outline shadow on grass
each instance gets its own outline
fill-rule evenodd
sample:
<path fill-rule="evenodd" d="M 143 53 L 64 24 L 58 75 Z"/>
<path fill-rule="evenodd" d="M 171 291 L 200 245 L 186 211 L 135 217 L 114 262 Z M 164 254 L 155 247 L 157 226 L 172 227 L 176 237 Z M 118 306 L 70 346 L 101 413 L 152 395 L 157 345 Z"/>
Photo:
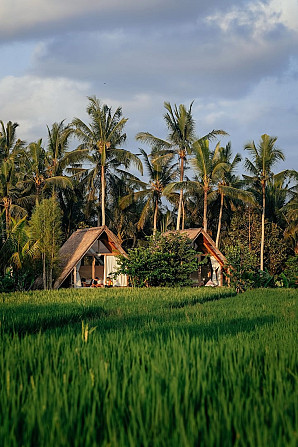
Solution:
<path fill-rule="evenodd" d="M 163 302 L 152 300 L 153 307 L 143 309 L 138 306 L 128 309 L 122 308 L 115 303 L 115 307 L 111 309 L 106 309 L 99 305 L 93 304 L 81 305 L 70 303 L 32 304 L 26 304 L 15 307 L 11 307 L 0 315 L 0 328 L 2 332 L 19 335 L 32 334 L 49 330 L 62 329 L 68 330 L 71 326 L 75 334 L 78 329 L 81 330 L 81 321 L 89 322 L 87 321 L 98 322 L 103 331 L 135 329 L 142 329 L 148 320 L 156 322 L 157 328 L 165 324 L 170 320 L 174 325 L 177 320 L 185 319 L 185 315 L 180 311 L 187 306 L 193 306 L 210 301 L 214 301 L 230 297 L 236 295 L 232 290 L 226 291 L 214 290 L 212 294 L 197 297 L 195 296 L 185 299 Z M 158 315 L 161 311 L 162 315 Z"/>
<path fill-rule="evenodd" d="M 65 305 L 62 309 L 59 305 L 58 309 L 51 305 L 50 306 L 42 305 L 42 315 L 39 315 L 37 306 L 27 306 L 23 308 L 23 313 L 21 313 L 22 309 L 18 308 L 18 311 L 3 320 L 1 327 L 2 332 L 19 335 L 19 336 L 41 332 L 58 328 L 62 329 L 73 325 L 77 332 L 76 324 L 79 323 L 81 328 L 81 321 L 100 320 L 109 316 L 110 312 L 99 306 L 95 306 L 84 308 L 79 307 L 75 309 L 72 307 Z M 18 316 L 22 314 L 22 318 Z"/>
<path fill-rule="evenodd" d="M 237 293 L 233 291 L 222 292 L 218 291 L 214 291 L 213 295 L 208 295 L 204 297 L 192 298 L 177 301 L 170 303 L 166 304 L 168 308 L 177 309 L 183 308 L 189 306 L 194 306 L 198 304 L 203 304 L 207 302 L 216 301 L 227 298 L 232 297 L 237 295 Z"/>
<path fill-rule="evenodd" d="M 208 302 L 227 298 L 236 295 L 230 292 L 224 293 L 214 291 L 214 294 L 203 297 L 184 299 L 180 301 L 167 302 L 153 310 L 148 308 L 145 314 L 141 308 L 132 309 L 133 313 L 128 313 L 127 309 L 117 308 L 107 310 L 100 306 L 95 305 L 89 306 L 76 306 L 64 304 L 60 306 L 44 305 L 40 309 L 37 305 L 22 306 L 2 319 L 1 332 L 21 336 L 54 330 L 58 329 L 60 334 L 66 333 L 71 330 L 74 335 L 80 334 L 82 321 L 89 322 L 97 326 L 97 332 L 103 335 L 113 332 L 133 332 L 134 336 L 152 338 L 161 336 L 166 339 L 174 333 L 187 333 L 192 336 L 198 336 L 208 339 L 216 340 L 223 336 L 235 336 L 241 333 L 249 333 L 264 325 L 271 325 L 278 319 L 272 315 L 257 316 L 253 318 L 243 317 L 221 319 L 219 314 L 217 321 L 214 317 L 207 323 L 206 318 L 190 313 L 186 314 L 185 307 Z"/>
<path fill-rule="evenodd" d="M 195 322 L 193 321 L 189 322 L 180 318 L 165 319 L 161 317 L 150 318 L 137 316 L 110 324 L 106 319 L 100 329 L 102 333 L 114 331 L 125 331 L 130 330 L 140 337 L 153 338 L 160 336 L 166 339 L 172 336 L 173 332 L 177 334 L 182 333 L 186 333 L 192 336 L 197 336 L 209 339 L 217 340 L 223 336 L 236 336 L 242 333 L 250 333 L 263 326 L 268 325 L 273 325 L 278 319 L 273 315 L 267 315 L 267 316 L 251 318 L 232 318 L 225 321 L 213 321 L 209 323 L 199 321 Z"/>

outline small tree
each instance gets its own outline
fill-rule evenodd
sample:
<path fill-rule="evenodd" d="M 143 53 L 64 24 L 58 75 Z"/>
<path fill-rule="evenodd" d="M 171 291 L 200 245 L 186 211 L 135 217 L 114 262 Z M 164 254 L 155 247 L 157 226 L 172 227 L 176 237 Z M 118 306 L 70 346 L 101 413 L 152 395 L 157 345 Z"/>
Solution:
<path fill-rule="evenodd" d="M 10 218 L 9 235 L 4 244 L 0 248 L 0 291 L 21 290 L 25 290 L 31 286 L 37 273 L 35 269 L 34 259 L 36 252 L 37 245 L 31 239 L 29 226 L 26 217 L 17 220 L 12 217 Z M 3 272 L 4 276 L 1 277 Z"/>
<path fill-rule="evenodd" d="M 53 281 L 53 272 L 58 260 L 58 253 L 61 237 L 61 214 L 55 196 L 50 199 L 43 199 L 40 204 L 37 205 L 32 215 L 30 223 L 32 239 L 36 241 L 38 245 L 40 256 L 41 254 L 43 277 L 43 285 L 44 289 L 51 289 Z"/>
<path fill-rule="evenodd" d="M 293 256 L 289 257 L 285 264 L 286 267 L 281 275 L 281 278 L 285 287 L 289 287 L 298 288 L 298 255 Z"/>
<path fill-rule="evenodd" d="M 249 208 L 240 208 L 234 213 L 229 230 L 224 240 L 225 252 L 227 246 L 240 244 L 245 250 L 247 250 L 259 258 L 260 256 L 261 232 L 261 215 Z M 283 236 L 283 230 L 276 224 L 269 221 L 265 220 L 265 231 L 264 258 L 266 269 L 272 275 L 280 274 L 284 267 L 284 264 L 288 256 L 289 250 Z"/>
<path fill-rule="evenodd" d="M 187 236 L 176 233 L 171 233 L 167 235 L 156 234 L 148 239 L 148 246 L 132 249 L 128 251 L 128 257 L 120 256 L 118 261 L 119 268 L 115 275 L 122 273 L 129 276 L 132 285 L 136 287 L 153 286 L 186 286 L 191 284 L 190 274 L 198 269 L 197 253 L 192 248 L 191 241 Z"/>
<path fill-rule="evenodd" d="M 235 288 L 239 292 L 243 292 L 248 289 L 254 287 L 257 279 L 259 275 L 258 264 L 258 258 L 254 253 L 250 252 L 248 248 L 242 245 L 239 242 L 232 245 L 226 247 L 226 256 L 229 269 L 226 270 L 229 271 L 228 277 L 229 276 L 231 286 Z"/>

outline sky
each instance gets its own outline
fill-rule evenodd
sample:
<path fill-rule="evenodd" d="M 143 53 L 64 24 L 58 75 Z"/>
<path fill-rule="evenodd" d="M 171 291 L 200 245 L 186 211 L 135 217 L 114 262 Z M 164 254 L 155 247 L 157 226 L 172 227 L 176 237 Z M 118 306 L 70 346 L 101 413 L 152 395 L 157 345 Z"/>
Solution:
<path fill-rule="evenodd" d="M 189 106 L 193 100 L 193 115 L 198 136 L 204 135 L 213 129 L 224 129 L 229 135 L 220 139 L 222 146 L 231 141 L 233 153 L 240 152 L 244 157 L 248 155 L 243 149 L 245 143 L 254 140 L 257 144 L 264 133 L 277 137 L 277 145 L 286 154 L 286 161 L 277 166 L 278 170 L 298 168 L 298 0 L 62 0 L 0 0 L 0 120 L 19 122 L 18 137 L 29 142 L 42 138 L 46 145 L 47 126 L 64 119 L 68 123 L 76 116 L 88 122 L 86 111 L 89 96 L 95 96 L 113 108 L 122 107 L 124 117 L 129 119 L 126 126 L 127 140 L 125 148 L 137 153 L 140 144 L 134 139 L 137 132 L 146 131 L 165 139 L 167 132 L 164 120 L 164 101 Z M 150 147 L 142 146 L 148 152 Z"/>

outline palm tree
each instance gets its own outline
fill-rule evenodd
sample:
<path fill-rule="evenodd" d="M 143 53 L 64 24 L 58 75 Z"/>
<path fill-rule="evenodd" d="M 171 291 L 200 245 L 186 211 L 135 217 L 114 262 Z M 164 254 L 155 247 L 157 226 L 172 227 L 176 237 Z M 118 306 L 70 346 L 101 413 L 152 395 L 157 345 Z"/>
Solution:
<path fill-rule="evenodd" d="M 217 182 L 220 172 L 226 168 L 226 164 L 219 159 L 220 144 L 218 143 L 212 152 L 209 147 L 209 142 L 207 139 L 195 141 L 192 146 L 192 151 L 194 155 L 190 162 L 195 174 L 194 180 L 191 180 L 176 182 L 168 186 L 166 192 L 169 192 L 177 188 L 184 189 L 190 193 L 196 193 L 202 191 L 203 193 L 203 228 L 207 233 L 208 227 L 207 213 L 208 209 L 208 196 L 211 192 L 213 187 Z"/>
<path fill-rule="evenodd" d="M 284 176 L 278 179 L 278 175 L 273 177 L 273 182 L 269 182 L 269 197 L 271 208 L 274 208 L 274 218 L 276 215 L 276 220 L 282 221 L 284 230 L 284 237 L 288 244 L 296 255 L 298 251 L 298 182 L 297 184 L 298 176 L 298 172 L 294 170 L 287 170 L 287 183 L 284 182 Z M 266 210 L 268 211 L 267 201 L 268 199 L 268 195 L 266 195 Z M 294 182 L 293 185 L 289 183 Z"/>
<path fill-rule="evenodd" d="M 264 271 L 264 252 L 265 230 L 266 197 L 266 188 L 268 181 L 273 175 L 272 168 L 277 161 L 286 159 L 281 149 L 277 148 L 275 145 L 277 137 L 272 137 L 266 134 L 262 135 L 258 146 L 255 145 L 254 141 L 247 143 L 244 148 L 246 150 L 250 153 L 252 159 L 246 158 L 245 163 L 245 167 L 248 172 L 252 174 L 252 176 L 243 176 L 250 184 L 254 184 L 257 188 L 261 190 L 262 202 L 262 215 L 261 238 L 260 269 Z"/>
<path fill-rule="evenodd" d="M 94 167 L 88 174 L 86 179 L 93 198 L 96 188 L 100 191 L 99 201 L 101 204 L 101 224 L 105 225 L 106 216 L 105 205 L 107 178 L 111 173 L 111 169 L 119 169 L 122 164 L 127 168 L 132 161 L 142 173 L 142 163 L 136 155 L 127 150 L 118 148 L 118 146 L 125 142 L 127 135 L 123 132 L 127 119 L 122 117 L 122 110 L 120 106 L 113 114 L 112 109 L 105 104 L 101 105 L 100 101 L 95 97 L 88 97 L 89 101 L 87 108 L 87 112 L 91 120 L 90 125 L 85 124 L 81 119 L 75 118 L 72 123 L 75 134 L 82 142 L 81 149 L 91 151 L 91 154 L 85 157 Z M 100 178 L 100 184 L 97 183 Z"/>
<path fill-rule="evenodd" d="M 116 173 L 108 179 L 110 184 L 109 203 L 106 212 L 109 219 L 109 227 L 117 236 L 122 245 L 124 243 L 127 247 L 136 245 L 138 231 L 137 227 L 138 217 L 141 213 L 142 205 L 142 201 L 135 202 L 128 207 L 123 208 L 120 204 L 121 199 L 125 196 L 131 194 L 131 191 L 139 188 L 139 180 L 131 174 L 127 175 L 127 173 Z"/>
<path fill-rule="evenodd" d="M 70 163 L 74 161 L 72 158 L 75 151 L 68 152 L 67 150 L 69 147 L 69 140 L 73 132 L 73 130 L 70 125 L 64 125 L 64 119 L 60 123 L 54 123 L 50 129 L 47 125 L 48 135 L 47 156 L 48 164 L 47 169 L 49 178 L 63 175 L 63 172 L 67 167 Z M 76 153 L 76 155 L 82 155 L 81 151 L 80 153 Z M 75 162 L 77 159 L 75 157 Z"/>
<path fill-rule="evenodd" d="M 63 150 L 57 155 L 53 155 L 53 151 L 46 152 L 42 145 L 42 138 L 36 142 L 31 143 L 21 152 L 22 160 L 22 169 L 24 172 L 23 179 L 21 183 L 24 189 L 23 194 L 25 194 L 28 200 L 31 196 L 37 205 L 40 201 L 41 197 L 45 194 L 46 190 L 54 192 L 57 190 L 61 191 L 67 189 L 72 189 L 73 187 L 71 179 L 63 175 L 65 166 L 72 161 L 72 157 L 76 160 L 78 156 L 74 151 L 67 153 Z"/>
<path fill-rule="evenodd" d="M 136 139 L 148 143 L 156 148 L 157 151 L 165 151 L 177 156 L 179 161 L 180 182 L 184 182 L 184 177 L 185 165 L 187 161 L 187 155 L 192 152 L 192 145 L 197 139 L 195 133 L 195 123 L 192 114 L 193 101 L 187 110 L 185 106 L 181 104 L 178 109 L 177 104 L 172 108 L 171 104 L 165 101 L 164 106 L 167 112 L 165 113 L 164 117 L 168 130 L 168 140 L 163 140 L 158 138 L 147 132 L 142 132 L 137 134 Z M 183 205 L 183 187 L 180 191 L 176 229 L 179 231 Z M 198 141 L 212 139 L 219 134 L 227 134 L 221 130 L 214 130 L 202 138 Z"/>
<path fill-rule="evenodd" d="M 0 268 L 5 271 L 7 267 L 12 267 L 16 274 L 23 269 L 26 264 L 31 264 L 38 250 L 37 243 L 32 240 L 29 227 L 27 221 L 27 216 L 17 220 L 11 217 L 9 237 L 5 241 L 0 250 Z"/>
<path fill-rule="evenodd" d="M 151 209 L 153 212 L 153 234 L 155 235 L 157 228 L 157 219 L 159 210 L 161 203 L 162 196 L 166 196 L 169 200 L 173 200 L 175 196 L 173 193 L 165 194 L 165 187 L 169 184 L 174 181 L 178 174 L 176 163 L 172 164 L 172 158 L 171 154 L 167 154 L 154 158 L 154 155 L 148 156 L 146 152 L 142 149 L 140 149 L 143 156 L 149 180 L 147 183 L 140 181 L 138 183 L 141 190 L 129 194 L 120 200 L 120 204 L 123 208 L 128 206 L 136 200 L 141 199 L 146 200 L 138 222 L 138 228 L 143 228 L 145 222 Z"/>
<path fill-rule="evenodd" d="M 250 192 L 242 189 L 243 187 L 243 183 L 238 176 L 235 175 L 234 172 L 241 160 L 241 155 L 237 152 L 232 161 L 231 141 L 224 147 L 220 147 L 218 153 L 218 162 L 223 163 L 222 168 L 218 172 L 218 180 L 217 189 L 209 195 L 209 200 L 218 195 L 220 198 L 220 205 L 218 223 L 216 241 L 216 246 L 219 247 L 219 244 L 221 228 L 223 212 L 225 197 L 226 197 L 232 200 L 239 200 L 246 203 L 255 204 L 254 195 Z"/>
<path fill-rule="evenodd" d="M 20 175 L 19 162 L 19 158 L 20 152 L 24 145 L 24 141 L 16 138 L 16 130 L 19 124 L 9 121 L 5 127 L 3 121 L 0 121 L 1 126 L 0 135 L 0 194 L 1 204 L 5 211 L 6 233 L 6 238 L 8 235 L 12 208 L 22 212 L 26 211 L 16 204 L 18 198 L 20 194 L 20 192 L 17 187 Z"/>

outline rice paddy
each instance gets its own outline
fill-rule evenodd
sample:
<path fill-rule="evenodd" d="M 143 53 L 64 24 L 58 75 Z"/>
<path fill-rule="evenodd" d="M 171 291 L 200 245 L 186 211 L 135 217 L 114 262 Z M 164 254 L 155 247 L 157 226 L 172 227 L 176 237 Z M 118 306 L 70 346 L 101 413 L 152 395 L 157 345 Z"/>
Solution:
<path fill-rule="evenodd" d="M 296 304 L 297 293 L 294 289 L 270 290 L 256 290 L 237 296 L 230 289 L 92 289 L 3 294 L 0 306 L 0 445 L 4 447 L 19 446 L 217 446 L 268 446 L 280 447 L 297 445 L 297 365 L 296 336 L 297 331 Z"/>

